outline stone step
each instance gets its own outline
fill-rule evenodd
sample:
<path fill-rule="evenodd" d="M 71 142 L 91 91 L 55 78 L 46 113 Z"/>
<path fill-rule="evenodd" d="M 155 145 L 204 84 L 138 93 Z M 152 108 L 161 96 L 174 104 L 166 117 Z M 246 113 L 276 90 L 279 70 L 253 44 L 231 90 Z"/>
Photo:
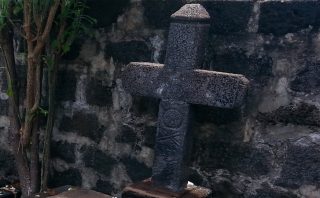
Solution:
<path fill-rule="evenodd" d="M 153 186 L 151 179 L 148 179 L 141 182 L 130 185 L 125 188 L 122 193 L 122 198 L 207 198 L 212 197 L 212 191 L 209 189 L 197 186 L 190 182 L 188 182 L 188 186 L 187 187 L 184 191 L 180 192 L 179 193 L 170 191 L 169 189 L 161 188 Z"/>
<path fill-rule="evenodd" d="M 74 189 L 76 190 L 72 190 L 64 192 L 60 194 L 54 196 L 50 196 L 50 198 L 110 198 L 112 197 L 101 193 L 89 190 L 81 189 Z"/>

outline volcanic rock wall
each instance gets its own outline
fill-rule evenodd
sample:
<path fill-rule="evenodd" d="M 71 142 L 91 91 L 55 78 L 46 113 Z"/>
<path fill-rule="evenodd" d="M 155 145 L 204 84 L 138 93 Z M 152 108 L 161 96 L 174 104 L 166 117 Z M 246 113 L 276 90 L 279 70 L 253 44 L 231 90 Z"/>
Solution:
<path fill-rule="evenodd" d="M 79 39 L 74 45 L 71 53 L 67 55 L 59 73 L 58 99 L 59 103 L 52 145 L 52 154 L 53 158 L 50 185 L 55 186 L 69 184 L 90 188 L 117 196 L 127 184 L 147 178 L 151 175 L 158 106 L 159 101 L 151 98 L 133 97 L 124 91 L 119 76 L 122 67 L 132 61 L 146 61 L 163 63 L 166 47 L 166 41 L 171 14 L 178 9 L 186 2 L 200 2 L 206 7 L 211 16 L 210 38 L 207 44 L 206 55 L 202 68 L 212 70 L 244 74 L 251 82 L 247 101 L 241 108 L 229 110 L 195 106 L 194 144 L 190 174 L 190 181 L 212 189 L 215 197 L 275 198 L 280 197 L 320 197 L 320 31 L 320 1 L 303 0 L 254 0 L 197 0 L 93 0 L 88 2 L 91 7 L 89 14 L 97 18 L 98 22 L 92 38 Z M 7 110 L 7 96 L 5 92 L 5 83 L 0 79 L 0 135 L 0 175 L 8 176 L 14 173 L 11 165 L 12 159 L 6 143 L 8 125 Z"/>

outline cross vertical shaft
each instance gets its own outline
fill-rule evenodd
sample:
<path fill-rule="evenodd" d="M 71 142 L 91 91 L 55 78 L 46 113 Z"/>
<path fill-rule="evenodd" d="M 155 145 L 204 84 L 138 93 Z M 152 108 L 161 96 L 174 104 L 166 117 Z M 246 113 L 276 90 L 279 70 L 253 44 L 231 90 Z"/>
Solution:
<path fill-rule="evenodd" d="M 180 191 L 184 189 L 187 183 L 187 170 L 190 153 L 192 137 L 191 128 L 189 125 L 192 112 L 189 104 L 182 101 L 169 99 L 172 94 L 178 94 L 178 97 L 184 97 L 181 86 L 188 86 L 183 84 L 173 75 L 170 80 L 172 82 L 165 92 L 168 97 L 164 97 L 160 104 L 158 127 L 156 138 L 155 152 L 155 156 L 152 179 L 153 184 L 166 187 L 174 191 Z M 209 27 L 208 21 L 210 17 L 204 8 L 198 4 L 183 7 L 171 17 L 173 21 L 170 26 L 169 33 L 168 44 L 165 63 L 164 72 L 174 73 L 178 76 L 187 70 L 192 70 L 201 65 L 203 59 L 205 42 L 207 38 Z"/>

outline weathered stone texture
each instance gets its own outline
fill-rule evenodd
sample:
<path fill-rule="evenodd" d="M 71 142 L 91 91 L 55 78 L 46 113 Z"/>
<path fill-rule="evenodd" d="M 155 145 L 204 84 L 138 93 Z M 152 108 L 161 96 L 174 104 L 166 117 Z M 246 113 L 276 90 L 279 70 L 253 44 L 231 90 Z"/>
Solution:
<path fill-rule="evenodd" d="M 113 185 L 109 182 L 108 181 L 98 180 L 96 184 L 96 188 L 94 190 L 107 194 L 110 194 L 108 195 L 115 193 L 113 192 L 114 188 L 113 190 Z"/>
<path fill-rule="evenodd" d="M 145 141 L 144 140 L 145 145 L 151 148 L 154 148 L 155 144 L 156 132 L 157 131 L 156 126 L 146 126 L 143 134 Z"/>
<path fill-rule="evenodd" d="M 76 146 L 75 144 L 71 144 L 66 142 L 59 141 L 57 142 L 53 141 L 52 143 L 51 141 L 51 157 L 54 158 L 59 158 L 69 163 L 75 163 L 76 161 L 76 153 L 75 155 L 76 150 Z"/>
<path fill-rule="evenodd" d="M 124 85 L 125 89 L 136 95 L 152 97 L 164 99 L 175 100 L 181 101 L 193 104 L 197 104 L 220 107 L 223 108 L 232 108 L 240 106 L 245 96 L 247 87 L 249 82 L 245 77 L 241 75 L 201 70 L 193 70 L 187 69 L 191 66 L 186 66 L 187 70 L 183 71 L 172 72 L 170 69 L 166 70 L 166 66 L 159 64 L 137 63 L 130 63 L 125 69 L 121 78 L 128 80 Z M 176 61 L 173 66 L 178 64 L 178 59 Z M 187 63 L 183 63 L 183 65 L 187 65 Z"/>
<path fill-rule="evenodd" d="M 0 115 L 7 115 L 8 113 L 8 102 L 5 100 L 1 100 L 0 98 Z"/>
<path fill-rule="evenodd" d="M 116 22 L 119 15 L 123 13 L 126 8 L 130 4 L 130 0 L 107 0 L 109 1 L 101 0 L 96 0 L 92 1 L 92 0 L 87 2 L 87 6 L 90 8 L 87 10 L 87 14 L 91 16 L 97 20 L 97 22 L 96 26 L 101 28 L 109 27 L 114 23 Z"/>
<path fill-rule="evenodd" d="M 137 63 L 137 62 L 130 63 L 123 71 L 121 77 L 125 90 L 133 94 L 152 97 L 161 98 L 159 109 L 154 161 L 151 182 L 155 185 L 161 187 L 165 187 L 175 192 L 181 192 L 187 185 L 188 180 L 187 167 L 189 164 L 192 137 L 191 128 L 192 111 L 190 105 L 195 104 L 199 104 L 224 108 L 232 108 L 236 106 L 240 106 L 244 99 L 249 81 L 243 76 L 234 74 L 208 71 L 209 70 L 197 70 L 203 62 L 205 44 L 209 30 L 209 22 L 210 18 L 209 14 L 203 6 L 199 4 L 186 4 L 171 16 L 172 21 L 170 25 L 165 63 L 166 64 L 162 65 L 144 62 Z"/>
<path fill-rule="evenodd" d="M 125 125 L 121 127 L 121 131 L 119 135 L 117 136 L 115 140 L 118 142 L 129 143 L 133 143 L 137 142 L 138 138 L 138 134 L 137 133 L 134 129 L 133 127 L 126 125 Z"/>
<path fill-rule="evenodd" d="M 13 155 L 9 152 L 5 150 L 0 149 L 0 167 L 1 167 L 0 171 L 0 175 L 3 177 L 11 176 L 13 175 L 17 175 L 16 172 L 15 167 L 13 166 L 15 162 L 14 161 Z M 1 132 L 1 128 L 0 130 Z"/>
<path fill-rule="evenodd" d="M 269 1 L 262 3 L 261 8 L 261 12 L 259 28 L 259 32 L 266 33 L 271 33 L 275 35 L 283 35 L 289 33 L 296 32 L 310 27 L 315 29 L 319 28 L 320 23 L 319 14 L 320 5 L 318 1 L 289 1 L 285 2 L 279 1 Z"/>
<path fill-rule="evenodd" d="M 86 167 L 89 167 L 94 169 L 101 174 L 108 176 L 110 175 L 113 167 L 117 164 L 117 160 L 102 151 L 97 149 L 98 148 L 91 147 L 87 148 L 83 147 L 82 149 L 83 153 L 82 154 L 83 158 L 83 162 L 84 162 Z"/>
<path fill-rule="evenodd" d="M 204 66 L 205 65 L 208 65 L 212 70 L 219 71 L 242 74 L 251 79 L 259 80 L 263 80 L 263 77 L 268 77 L 272 76 L 272 68 L 273 62 L 272 58 L 266 54 L 256 53 L 251 53 L 247 51 L 249 50 L 244 48 L 240 45 L 231 46 L 227 46 L 224 50 L 219 49 L 221 43 L 225 39 L 231 40 L 236 42 L 240 38 L 245 40 L 249 37 L 244 37 L 241 35 L 236 35 L 226 38 L 214 36 L 211 37 L 209 45 L 207 49 L 207 54 Z"/>
<path fill-rule="evenodd" d="M 6 92 L 7 86 L 6 79 L 5 70 L 0 68 L 0 79 L 1 77 L 0 82 L 0 115 L 7 115 L 8 111 L 8 102 Z"/>
<path fill-rule="evenodd" d="M 108 58 L 112 57 L 113 58 L 115 62 L 126 64 L 133 61 L 150 61 L 151 56 L 151 52 L 148 46 L 144 41 L 133 40 L 131 41 L 125 41 L 114 43 L 109 43 L 107 44 L 105 52 L 105 56 Z"/>
<path fill-rule="evenodd" d="M 276 111 L 268 113 L 262 113 L 257 117 L 259 121 L 271 124 L 275 124 L 282 123 L 286 124 L 303 125 L 320 127 L 320 109 L 314 105 L 305 103 L 299 103 L 297 104 L 291 104 L 287 106 L 283 106 L 276 110 Z"/>
<path fill-rule="evenodd" d="M 206 1 L 201 4 L 208 10 L 211 17 L 211 28 L 210 32 L 214 34 L 230 34 L 235 33 L 246 32 L 248 23 L 252 13 L 253 3 L 249 1 Z"/>
<path fill-rule="evenodd" d="M 199 159 L 201 168 L 202 167 L 206 170 L 225 169 L 231 172 L 239 172 L 250 176 L 255 177 L 266 175 L 269 173 L 271 168 L 272 168 L 270 160 L 272 156 L 272 153 L 266 149 L 261 149 L 255 148 L 245 144 L 239 144 L 219 141 L 218 138 L 210 137 L 210 139 L 217 139 L 215 142 L 214 140 L 207 144 L 195 145 L 205 149 L 205 153 L 198 154 L 204 156 Z M 216 160 L 221 159 L 223 160 Z"/>
<path fill-rule="evenodd" d="M 290 144 L 288 147 L 283 167 L 282 166 L 281 176 L 276 182 L 279 186 L 291 188 L 296 189 L 304 185 L 313 185 L 320 182 L 320 172 L 318 167 L 320 166 L 320 160 L 319 147 L 310 145 L 307 146 Z"/>
<path fill-rule="evenodd" d="M 103 136 L 103 135 L 105 128 L 106 127 L 101 124 L 100 125 L 97 115 L 93 114 L 88 114 L 81 112 L 76 112 L 73 116 L 72 118 L 65 116 L 61 121 L 59 128 L 62 131 L 79 133 L 79 135 L 90 138 L 94 141 L 99 142 Z"/>
<path fill-rule="evenodd" d="M 144 15 L 148 25 L 149 25 L 154 28 L 161 29 L 168 29 L 170 24 L 170 16 L 180 8 L 183 4 L 182 0 L 161 1 L 155 0 L 143 0 L 142 3 L 143 7 L 145 8 Z"/>
<path fill-rule="evenodd" d="M 60 70 L 62 71 L 59 71 L 58 75 L 56 96 L 57 100 L 62 101 L 74 101 L 75 99 L 76 84 L 77 82 L 76 76 L 73 71 L 64 70 Z"/>
<path fill-rule="evenodd" d="M 300 1 L 296 0 L 280 1 L 235 1 L 197 0 L 208 10 L 212 18 L 209 39 L 206 47 L 204 64 L 199 66 L 204 69 L 243 74 L 248 78 L 251 84 L 247 101 L 243 107 L 225 110 L 200 106 L 195 106 L 194 130 L 195 138 L 190 180 L 197 184 L 213 189 L 213 197 L 224 197 L 266 198 L 271 197 L 320 197 L 319 178 L 320 94 L 319 71 L 320 49 L 319 16 L 320 10 L 319 1 Z M 123 187 L 132 182 L 150 177 L 155 143 L 159 99 L 132 97 L 124 91 L 119 76 L 124 65 L 132 61 L 164 62 L 163 54 L 166 50 L 170 16 L 184 4 L 179 0 L 103 1 L 95 0 L 89 3 L 95 7 L 88 11 L 98 18 L 98 29 L 94 30 L 94 38 L 84 38 L 74 47 L 67 62 L 61 66 L 57 96 L 59 100 L 56 124 L 53 136 L 53 167 L 51 185 L 56 186 L 69 184 L 80 185 L 118 196 Z M 12 173 L 12 157 L 6 152 L 0 152 L 0 176 Z M 6 150 L 8 144 L 4 144 L 8 129 L 8 119 L 0 116 L 0 150 Z M 0 100 L 0 114 L 7 114 L 7 100 Z M 5 83 L 2 77 L 0 83 L 2 97 Z"/>
<path fill-rule="evenodd" d="M 320 73 L 320 63 L 318 62 L 307 62 L 305 67 L 300 69 L 297 74 L 294 80 L 291 82 L 290 87 L 293 91 L 299 92 L 312 93 L 319 92 L 320 88 L 320 77 L 319 79 Z"/>
<path fill-rule="evenodd" d="M 135 182 L 140 181 L 150 177 L 151 173 L 151 168 L 146 166 L 144 163 L 140 162 L 133 156 L 127 156 L 123 158 L 122 157 L 121 161 L 125 167 L 128 174 L 134 183 Z"/>
<path fill-rule="evenodd" d="M 103 81 L 95 79 L 90 79 L 89 83 L 87 84 L 86 93 L 86 97 L 87 103 L 91 105 L 104 106 L 111 105 L 112 103 L 112 87 L 103 84 Z"/>
<path fill-rule="evenodd" d="M 82 182 L 82 179 L 80 171 L 76 169 L 72 168 L 61 172 L 55 171 L 51 172 L 49 177 L 48 186 L 52 188 L 57 187 L 65 186 L 66 184 L 76 186 L 81 186 Z"/>

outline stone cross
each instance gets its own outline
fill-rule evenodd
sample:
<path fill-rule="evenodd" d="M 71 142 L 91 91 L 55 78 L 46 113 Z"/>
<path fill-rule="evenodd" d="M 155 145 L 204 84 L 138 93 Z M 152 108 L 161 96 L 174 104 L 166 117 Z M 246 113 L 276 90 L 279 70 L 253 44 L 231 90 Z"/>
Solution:
<path fill-rule="evenodd" d="M 158 125 L 156 137 L 155 156 L 151 181 L 155 186 L 164 187 L 176 192 L 182 191 L 186 187 L 187 181 L 187 169 L 189 153 L 191 147 L 190 143 L 192 138 L 190 123 L 191 113 L 190 104 L 197 104 L 225 108 L 233 108 L 241 105 L 246 93 L 248 81 L 245 77 L 241 75 L 196 69 L 202 64 L 204 55 L 204 50 L 210 25 L 209 22 L 210 16 L 203 6 L 199 4 L 187 4 L 171 16 L 172 22 L 170 26 L 167 51 L 164 65 L 160 64 L 137 62 L 130 63 L 124 70 L 121 77 L 126 91 L 136 95 L 153 97 L 161 99 L 160 107 L 158 117 Z"/>

